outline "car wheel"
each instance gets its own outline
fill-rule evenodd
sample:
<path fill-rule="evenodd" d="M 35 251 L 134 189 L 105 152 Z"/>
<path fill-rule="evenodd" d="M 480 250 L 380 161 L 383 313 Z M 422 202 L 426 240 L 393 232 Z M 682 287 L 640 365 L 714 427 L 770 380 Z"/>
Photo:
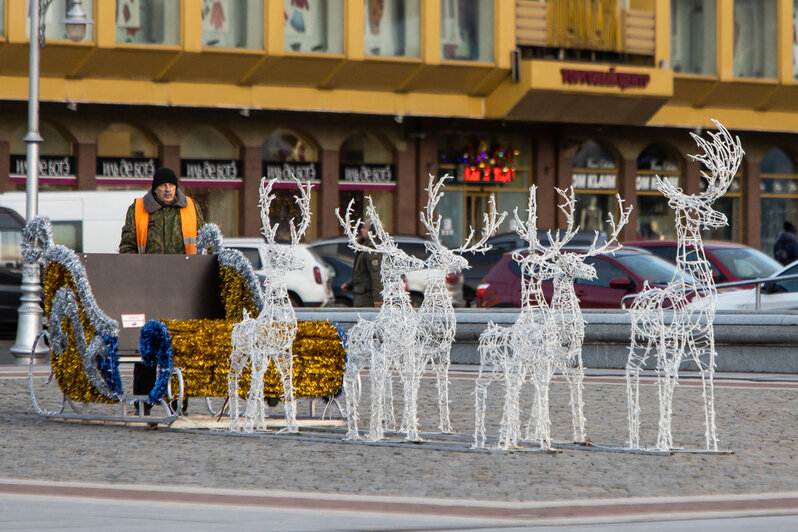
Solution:
<path fill-rule="evenodd" d="M 411 303 L 412 307 L 417 308 L 421 306 L 422 304 L 424 299 L 423 294 L 417 293 L 415 292 L 410 294 Z"/>
<path fill-rule="evenodd" d="M 297 295 L 293 293 L 289 293 L 289 298 L 292 306 L 295 307 L 300 307 L 304 306 L 302 301 Z"/>

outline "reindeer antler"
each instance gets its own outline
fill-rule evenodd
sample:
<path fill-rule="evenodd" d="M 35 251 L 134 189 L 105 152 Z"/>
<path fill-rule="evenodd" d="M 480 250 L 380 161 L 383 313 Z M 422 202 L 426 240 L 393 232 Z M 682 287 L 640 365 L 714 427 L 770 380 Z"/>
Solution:
<path fill-rule="evenodd" d="M 389 233 L 385 230 L 378 213 L 375 207 L 371 196 L 365 196 L 365 211 L 370 221 L 376 235 L 379 239 L 379 243 L 375 241 L 374 236 L 369 231 L 369 239 L 376 250 L 384 253 L 388 253 L 399 250 Z"/>
<path fill-rule="evenodd" d="M 516 232 L 520 238 L 528 242 L 528 248 L 531 252 L 536 249 L 542 248 L 537 238 L 537 211 L 536 196 L 537 186 L 533 185 L 529 188 L 527 212 L 527 219 L 525 222 L 521 220 L 518 214 L 518 208 L 514 207 L 513 214 Z"/>
<path fill-rule="evenodd" d="M 567 225 L 564 231 L 557 229 L 554 233 L 550 229 L 547 234 L 550 245 L 549 249 L 557 252 L 569 243 L 580 229 L 575 223 L 575 209 L 576 201 L 573 186 L 566 189 L 555 188 L 556 193 L 565 200 L 557 206 L 565 216 Z M 595 237 L 598 238 L 598 232 Z"/>
<path fill-rule="evenodd" d="M 435 212 L 440 201 L 443 196 L 442 188 L 447 180 L 453 178 L 448 174 L 445 175 L 435 184 L 435 177 L 429 173 L 429 183 L 426 189 L 428 192 L 428 200 L 424 211 L 420 212 L 420 218 L 421 222 L 427 230 L 428 235 L 433 242 L 438 245 L 442 245 L 440 241 L 440 230 L 441 216 L 436 214 Z"/>
<path fill-rule="evenodd" d="M 272 202 L 276 197 L 272 192 L 273 185 L 277 180 L 276 178 L 272 179 L 267 182 L 265 176 L 261 180 L 259 190 L 259 205 L 262 224 L 261 231 L 268 243 L 274 244 L 279 223 L 271 225 L 270 220 L 270 207 Z"/>
<path fill-rule="evenodd" d="M 351 220 L 354 208 L 355 199 L 351 199 L 346 209 L 344 219 L 340 215 L 339 208 L 336 207 L 335 212 L 337 218 L 349 240 L 349 247 L 355 251 L 365 251 L 369 252 L 374 250 L 357 242 L 358 231 L 363 220 L 359 217 L 353 224 Z"/>
<path fill-rule="evenodd" d="M 295 201 L 299 207 L 301 212 L 301 220 L 299 226 L 295 227 L 293 217 L 289 222 L 292 246 L 296 246 L 305 234 L 310 223 L 312 214 L 310 209 L 311 193 L 312 186 L 311 182 L 303 183 L 294 177 L 299 193 L 299 197 L 295 196 Z"/>
<path fill-rule="evenodd" d="M 620 215 L 617 223 L 612 212 L 608 213 L 607 223 L 610 225 L 610 231 L 604 244 L 597 246 L 599 236 L 599 232 L 595 230 L 595 236 L 589 250 L 585 254 L 589 256 L 593 256 L 601 253 L 618 251 L 622 246 L 617 240 L 623 227 L 628 223 L 633 207 L 632 204 L 625 208 L 624 207 L 625 200 L 621 198 L 620 194 L 616 194 Z M 611 244 L 615 241 L 615 245 Z"/>
<path fill-rule="evenodd" d="M 483 225 L 479 240 L 471 244 L 474 234 L 473 228 L 470 228 L 469 235 L 461 246 L 454 250 L 456 253 L 477 252 L 484 253 L 493 247 L 489 245 L 486 245 L 486 241 L 496 232 L 501 224 L 507 216 L 507 212 L 498 213 L 496 206 L 495 194 L 491 194 L 488 203 L 488 212 L 483 213 Z"/>

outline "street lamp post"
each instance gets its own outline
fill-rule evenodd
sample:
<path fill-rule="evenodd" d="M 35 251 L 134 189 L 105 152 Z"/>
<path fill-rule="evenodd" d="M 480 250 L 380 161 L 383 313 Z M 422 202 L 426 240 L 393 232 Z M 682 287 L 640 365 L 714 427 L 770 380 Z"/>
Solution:
<path fill-rule="evenodd" d="M 30 30 L 28 131 L 24 140 L 27 145 L 26 155 L 27 163 L 26 196 L 26 222 L 32 220 L 38 213 L 39 147 L 43 140 L 39 132 L 39 71 L 40 47 L 44 46 L 45 36 L 44 16 L 52 0 L 30 0 Z M 10 349 L 13 356 L 21 363 L 29 356 L 39 333 L 41 332 L 43 312 L 40 304 L 41 292 L 39 269 L 38 264 L 24 264 L 22 274 L 21 297 L 16 342 Z M 82 0 L 73 0 L 71 7 L 62 23 L 66 25 L 67 37 L 74 42 L 79 42 L 85 37 L 86 26 L 93 23 L 81 8 Z M 47 350 L 41 342 L 35 346 L 35 354 L 42 357 Z"/>

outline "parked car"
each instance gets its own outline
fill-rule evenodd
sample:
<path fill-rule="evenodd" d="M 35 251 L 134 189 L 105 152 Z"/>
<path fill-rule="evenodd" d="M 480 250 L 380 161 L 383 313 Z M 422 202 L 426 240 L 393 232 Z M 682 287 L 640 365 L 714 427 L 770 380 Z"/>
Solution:
<path fill-rule="evenodd" d="M 581 308 L 621 308 L 622 299 L 628 295 L 638 293 L 643 289 L 645 280 L 652 286 L 663 286 L 670 282 L 678 273 L 674 265 L 643 250 L 624 248 L 613 253 L 608 253 L 586 258 L 585 262 L 596 267 L 597 278 L 591 280 L 577 279 L 574 284 Z M 495 267 L 487 274 L 478 288 L 477 299 L 478 307 L 521 307 L 521 280 L 520 265 L 513 258 L 513 253 L 506 253 Z M 545 281 L 542 286 L 547 301 L 551 301 L 553 290 L 552 281 Z M 525 255 L 526 250 L 517 250 Z"/>
<path fill-rule="evenodd" d="M 506 252 L 526 247 L 527 243 L 515 231 L 495 235 L 487 240 L 486 244 L 493 247 L 485 253 L 470 253 L 462 255 L 469 261 L 470 268 L 464 271 L 464 295 L 467 306 L 472 306 L 477 297 L 477 289 L 483 278 L 501 259 Z M 573 246 L 589 246 L 593 241 L 596 233 L 585 231 L 577 233 L 571 241 Z M 545 244 L 548 240 L 546 230 L 538 230 L 538 239 Z M 607 236 L 600 234 L 600 239 Z"/>
<path fill-rule="evenodd" d="M 715 276 L 715 283 L 739 281 L 774 276 L 783 266 L 766 254 L 756 249 L 736 243 L 708 241 L 704 243 L 704 248 L 707 259 L 710 263 Z M 677 241 L 664 241 L 653 240 L 623 243 L 624 248 L 631 247 L 644 249 L 661 258 L 675 264 L 676 260 L 677 246 Z"/>
<path fill-rule="evenodd" d="M 22 230 L 26 222 L 17 212 L 10 208 L 0 207 L 0 335 L 5 336 L 13 335 L 17 325 L 20 302 L 22 273 L 22 266 L 23 262 L 21 252 Z"/>
<path fill-rule="evenodd" d="M 290 299 L 295 307 L 307 306 L 312 307 L 326 306 L 334 300 L 333 295 L 330 268 L 307 244 L 298 244 L 295 249 L 295 253 L 305 262 L 303 270 L 286 271 L 285 279 Z M 268 252 L 265 242 L 260 238 L 225 238 L 222 244 L 226 247 L 239 250 L 251 262 L 256 273 L 262 282 L 266 281 L 263 269 L 263 259 Z M 278 244 L 287 246 L 289 244 Z"/>
<path fill-rule="evenodd" d="M 333 282 L 336 298 L 336 303 L 352 306 L 352 294 L 340 290 L 340 285 L 351 280 L 354 257 L 354 251 L 348 247 L 349 238 L 342 236 L 318 240 L 309 244 L 311 248 L 336 271 L 333 276 Z M 425 261 L 428 254 L 425 245 L 428 240 L 415 235 L 391 235 L 398 247 L 410 255 Z M 420 270 L 406 273 L 405 277 L 412 304 L 417 307 L 421 305 L 426 285 L 427 272 Z M 463 273 L 447 275 L 446 280 L 454 307 L 466 306 L 463 294 Z"/>
<path fill-rule="evenodd" d="M 760 311 L 779 311 L 798 310 L 798 279 L 787 279 L 767 282 L 762 284 L 760 296 Z M 720 291 L 717 295 L 717 310 L 742 311 L 749 311 L 756 310 L 756 291 L 754 287 L 744 289 L 729 289 L 725 291 Z M 798 275 L 798 261 L 780 269 L 773 277 L 777 278 L 783 276 Z"/>

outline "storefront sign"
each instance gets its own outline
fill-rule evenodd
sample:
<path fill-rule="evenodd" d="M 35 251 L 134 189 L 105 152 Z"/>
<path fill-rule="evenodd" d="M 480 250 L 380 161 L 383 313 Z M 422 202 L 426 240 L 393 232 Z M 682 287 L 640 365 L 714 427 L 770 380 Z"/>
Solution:
<path fill-rule="evenodd" d="M 266 162 L 264 161 L 262 165 L 262 173 L 268 180 L 275 179 L 279 181 L 290 181 L 295 178 L 301 181 L 312 181 L 320 179 L 319 163 L 315 162 L 300 163 L 290 162 Z"/>
<path fill-rule="evenodd" d="M 622 89 L 631 88 L 646 88 L 650 81 L 650 74 L 644 74 L 616 72 L 613 66 L 606 72 L 589 70 L 561 69 L 562 84 L 584 84 L 592 86 L 616 86 Z"/>
<path fill-rule="evenodd" d="M 573 174 L 572 178 L 574 189 L 593 190 L 615 190 L 617 186 L 617 177 L 615 173 L 580 172 Z"/>
<path fill-rule="evenodd" d="M 463 165 L 458 166 L 458 181 L 477 184 L 480 183 L 505 183 L 512 182 L 516 174 L 513 168 L 486 165 L 481 167 L 477 166 Z"/>
<path fill-rule="evenodd" d="M 197 159 L 181 159 L 181 176 L 188 179 L 240 179 L 240 162 L 236 160 L 221 160 L 211 159 L 207 160 Z"/>
<path fill-rule="evenodd" d="M 74 175 L 74 157 L 68 156 L 49 156 L 39 155 L 39 173 L 40 177 L 66 177 Z M 27 176 L 27 157 L 24 155 L 10 155 L 10 175 Z"/>
<path fill-rule="evenodd" d="M 158 165 L 158 160 L 153 158 L 119 157 L 97 157 L 97 176 L 105 178 L 153 179 L 155 170 Z"/>
<path fill-rule="evenodd" d="M 362 183 L 366 184 L 375 183 L 389 183 L 394 181 L 394 169 L 393 165 L 360 164 L 358 165 L 342 164 L 340 170 L 341 180 L 348 183 Z"/>
<path fill-rule="evenodd" d="M 659 190 L 656 188 L 657 180 L 657 175 L 637 175 L 636 180 L 636 191 L 650 191 Z M 666 176 L 658 176 L 664 181 L 669 182 L 672 186 L 677 187 L 679 186 L 679 176 L 671 175 Z"/>

